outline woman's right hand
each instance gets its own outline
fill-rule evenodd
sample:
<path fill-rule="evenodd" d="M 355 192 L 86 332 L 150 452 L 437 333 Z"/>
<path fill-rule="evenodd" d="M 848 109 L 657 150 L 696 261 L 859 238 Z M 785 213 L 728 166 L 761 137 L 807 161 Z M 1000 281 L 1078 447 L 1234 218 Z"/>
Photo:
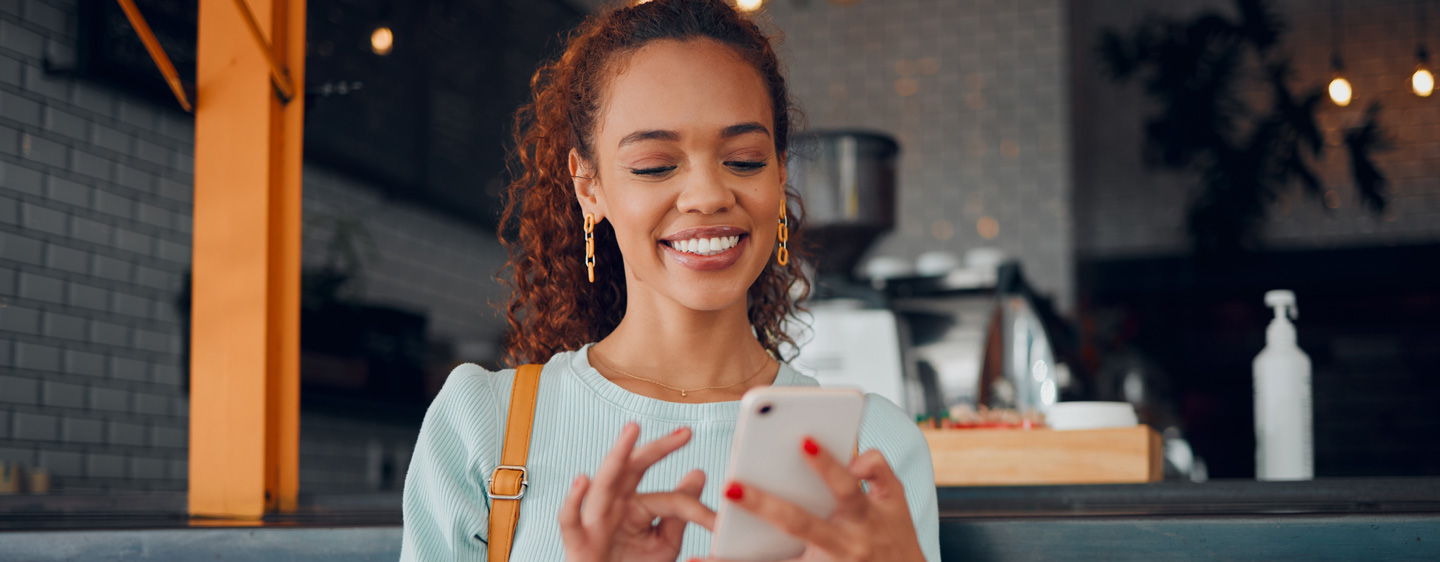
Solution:
<path fill-rule="evenodd" d="M 705 481 L 705 474 L 698 470 L 688 473 L 672 492 L 638 494 L 636 489 L 647 470 L 657 462 L 687 444 L 692 434 L 686 427 L 636 448 L 640 428 L 634 423 L 627 423 L 593 480 L 582 474 L 575 481 L 561 508 L 558 519 L 568 562 L 657 561 L 672 562 L 678 557 L 686 522 L 695 522 L 710 530 L 713 526 L 715 514 L 698 500 Z"/>

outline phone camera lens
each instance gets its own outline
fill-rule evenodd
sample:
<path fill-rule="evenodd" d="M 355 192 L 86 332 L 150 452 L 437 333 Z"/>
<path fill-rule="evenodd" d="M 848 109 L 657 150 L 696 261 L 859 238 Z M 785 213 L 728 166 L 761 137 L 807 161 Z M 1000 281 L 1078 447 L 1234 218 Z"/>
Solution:
<path fill-rule="evenodd" d="M 770 413 L 773 408 L 771 404 L 764 404 L 758 409 L 759 414 L 764 415 Z"/>

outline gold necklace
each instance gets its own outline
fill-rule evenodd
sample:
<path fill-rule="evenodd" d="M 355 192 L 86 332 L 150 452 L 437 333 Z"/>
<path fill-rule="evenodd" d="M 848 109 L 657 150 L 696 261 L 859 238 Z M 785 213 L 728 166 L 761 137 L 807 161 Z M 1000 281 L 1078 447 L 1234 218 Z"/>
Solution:
<path fill-rule="evenodd" d="M 589 357 L 596 360 L 610 370 L 630 378 L 647 382 L 671 390 L 679 392 L 682 397 L 688 397 L 688 393 L 697 391 L 726 389 L 747 382 L 760 374 L 768 365 L 770 361 L 764 361 L 759 369 L 752 374 L 738 381 L 725 385 L 688 389 L 684 389 L 668 385 L 659 381 L 631 374 L 616 367 L 611 363 L 603 359 L 590 348 Z"/>

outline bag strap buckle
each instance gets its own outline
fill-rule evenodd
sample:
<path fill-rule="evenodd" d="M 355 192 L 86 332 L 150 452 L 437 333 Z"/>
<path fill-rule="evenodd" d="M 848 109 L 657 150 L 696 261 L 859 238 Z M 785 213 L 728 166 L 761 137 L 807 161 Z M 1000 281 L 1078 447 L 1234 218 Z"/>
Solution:
<path fill-rule="evenodd" d="M 492 499 L 509 500 L 518 500 L 523 497 L 528 486 L 528 472 L 524 466 L 504 465 L 499 465 L 493 469 L 490 477 L 486 479 L 486 493 L 488 497 Z M 496 490 L 494 487 L 494 482 L 498 473 L 503 470 L 519 471 L 519 481 L 513 490 Z"/>

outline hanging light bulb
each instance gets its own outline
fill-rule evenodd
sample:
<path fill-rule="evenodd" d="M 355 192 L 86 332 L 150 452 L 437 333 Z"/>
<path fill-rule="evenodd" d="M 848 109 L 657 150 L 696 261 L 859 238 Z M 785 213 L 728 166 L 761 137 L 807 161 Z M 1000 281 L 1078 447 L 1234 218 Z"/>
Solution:
<path fill-rule="evenodd" d="M 1411 80 L 1411 86 L 1413 93 L 1421 97 L 1427 97 L 1431 95 L 1434 89 L 1435 83 L 1433 74 L 1421 64 L 1412 75 Z"/>
<path fill-rule="evenodd" d="M 393 33 L 391 29 L 385 26 L 380 26 L 373 31 L 371 37 L 371 42 L 372 50 L 375 54 L 383 56 L 389 54 L 393 48 Z"/>
<path fill-rule="evenodd" d="M 1332 56 L 1331 65 L 1333 74 L 1327 90 L 1332 102 L 1341 107 L 1347 106 L 1352 101 L 1353 91 L 1351 84 L 1343 75 L 1343 63 L 1340 54 L 1341 50 L 1343 30 L 1337 0 L 1331 0 L 1331 26 Z"/>
<path fill-rule="evenodd" d="M 760 9 L 763 3 L 763 0 L 736 0 L 736 5 L 738 9 L 744 12 L 753 12 Z"/>
<path fill-rule="evenodd" d="M 1336 72 L 1328 87 L 1328 92 L 1331 99 L 1336 105 L 1343 107 L 1348 105 L 1352 99 L 1353 91 L 1350 83 L 1341 73 Z"/>
<path fill-rule="evenodd" d="M 1414 94 L 1420 97 L 1427 97 L 1432 94 L 1435 84 L 1434 76 L 1428 68 L 1428 54 L 1425 43 L 1426 38 L 1425 15 L 1423 4 L 1420 0 L 1416 0 L 1415 4 L 1416 12 L 1416 46 L 1417 66 L 1410 80 L 1411 89 Z"/>

